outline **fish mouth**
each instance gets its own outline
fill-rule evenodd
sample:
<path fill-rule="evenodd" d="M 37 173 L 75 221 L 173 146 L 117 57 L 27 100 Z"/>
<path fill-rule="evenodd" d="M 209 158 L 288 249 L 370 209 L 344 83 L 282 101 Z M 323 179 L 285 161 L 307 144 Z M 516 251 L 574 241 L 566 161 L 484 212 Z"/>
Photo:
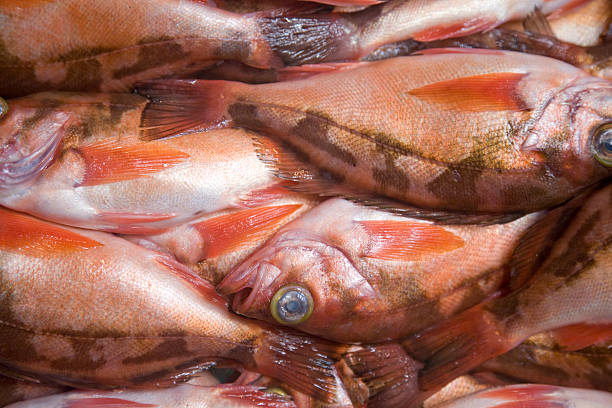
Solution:
<path fill-rule="evenodd" d="M 239 267 L 228 274 L 217 286 L 217 290 L 224 295 L 234 295 L 232 302 L 232 308 L 236 313 L 244 314 L 253 310 L 259 304 L 266 305 L 272 295 L 270 289 L 273 283 L 281 274 L 281 270 L 273 264 L 264 262 L 249 266 L 245 265 Z"/>

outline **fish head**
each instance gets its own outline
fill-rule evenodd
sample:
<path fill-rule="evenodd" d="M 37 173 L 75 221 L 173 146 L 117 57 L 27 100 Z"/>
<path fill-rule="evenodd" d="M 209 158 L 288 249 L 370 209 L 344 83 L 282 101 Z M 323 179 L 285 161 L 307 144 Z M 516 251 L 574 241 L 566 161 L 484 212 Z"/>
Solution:
<path fill-rule="evenodd" d="M 612 83 L 595 77 L 582 77 L 572 83 L 545 103 L 529 131 L 521 147 L 521 151 L 533 153 L 543 161 L 549 177 L 561 177 L 577 187 L 587 186 L 612 175 Z"/>
<path fill-rule="evenodd" d="M 234 294 L 232 307 L 235 312 L 243 315 L 276 324 L 291 326 L 308 333 L 323 336 L 329 339 L 342 339 L 347 333 L 352 332 L 360 311 L 368 310 L 376 298 L 374 290 L 367 280 L 360 274 L 348 255 L 335 246 L 318 237 L 304 231 L 290 230 L 278 235 L 257 251 L 243 263 L 230 272 L 219 285 L 217 289 L 225 295 Z"/>
<path fill-rule="evenodd" d="M 0 102 L 0 157 L 0 190 L 27 187 L 46 168 L 52 163 L 55 158 L 70 124 L 72 120 L 72 115 L 57 108 L 55 104 L 47 103 L 43 100 L 28 97 Z"/>

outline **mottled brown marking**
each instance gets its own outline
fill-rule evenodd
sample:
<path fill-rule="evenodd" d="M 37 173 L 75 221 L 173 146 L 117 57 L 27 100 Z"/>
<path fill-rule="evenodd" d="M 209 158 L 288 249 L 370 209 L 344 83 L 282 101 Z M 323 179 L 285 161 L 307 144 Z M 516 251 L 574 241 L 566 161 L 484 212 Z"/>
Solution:
<path fill-rule="evenodd" d="M 171 63 L 185 59 L 187 55 L 179 44 L 170 37 L 163 36 L 158 38 L 148 38 L 139 42 L 139 53 L 137 62 L 132 65 L 114 70 L 112 73 L 113 78 L 120 79 L 133 75 Z"/>
<path fill-rule="evenodd" d="M 90 351 L 101 351 L 103 347 L 96 339 L 74 338 L 66 338 L 71 344 L 74 353 L 72 357 L 63 357 L 50 361 L 50 367 L 61 370 L 74 370 L 78 371 L 85 370 L 94 370 L 103 366 L 106 364 L 106 360 L 102 356 L 94 360 L 91 356 Z"/>
<path fill-rule="evenodd" d="M 111 124 L 115 125 L 119 124 L 122 118 L 124 113 L 143 107 L 146 103 L 145 99 L 137 95 L 119 93 L 121 94 L 112 93 L 110 96 L 110 120 Z"/>
<path fill-rule="evenodd" d="M 22 123 L 22 132 L 26 132 L 31 130 L 35 128 L 40 122 L 51 114 L 57 107 L 61 105 L 61 102 L 55 99 L 42 99 L 38 102 L 41 102 L 32 115 L 24 119 Z"/>
<path fill-rule="evenodd" d="M 155 372 L 133 377 L 129 380 L 133 383 L 137 385 L 141 384 L 145 384 L 154 382 L 158 380 L 164 379 L 170 377 L 171 371 L 167 369 L 163 369 Z"/>
<path fill-rule="evenodd" d="M 247 61 L 251 53 L 251 45 L 249 40 L 244 38 L 243 33 L 244 32 L 232 30 L 224 32 L 224 37 L 219 46 L 214 50 L 213 54 L 220 60 L 228 60 Z"/>
<path fill-rule="evenodd" d="M 235 125 L 238 126 L 253 130 L 265 130 L 268 126 L 258 118 L 258 109 L 256 105 L 245 102 L 237 102 L 228 106 L 228 112 Z"/>
<path fill-rule="evenodd" d="M 0 37 L 0 69 L 3 73 L 2 76 L 3 80 L 0 81 L 0 95 L 4 98 L 12 98 L 45 90 L 46 86 L 38 81 L 35 74 L 34 64 L 24 61 L 10 53 L 8 51 L 2 39 Z"/>
<path fill-rule="evenodd" d="M 166 360 L 173 357 L 178 357 L 190 354 L 187 348 L 187 343 L 185 339 L 179 338 L 177 339 L 171 339 L 165 340 L 160 344 L 151 350 L 139 356 L 126 358 L 121 362 L 127 365 L 132 364 L 139 364 Z"/>
<path fill-rule="evenodd" d="M 508 208 L 528 208 L 533 205 L 534 201 L 541 203 L 554 203 L 554 197 L 550 197 L 549 190 L 544 186 L 528 181 L 526 183 L 518 185 L 509 185 L 503 188 L 501 193 L 503 205 Z"/>
<path fill-rule="evenodd" d="M 316 147 L 326 152 L 331 156 L 340 160 L 352 166 L 357 166 L 357 160 L 352 153 L 341 146 L 337 145 L 330 140 L 328 134 L 331 121 L 325 118 L 319 117 L 322 115 L 309 112 L 306 112 L 306 117 L 298 121 L 295 127 L 292 127 L 291 134 L 299 137 Z"/>
<path fill-rule="evenodd" d="M 511 317 L 511 316 L 518 317 L 520 309 L 520 304 L 519 297 L 516 293 L 499 299 L 494 300 L 485 305 L 485 310 L 493 314 L 498 320 L 503 321 Z"/>
<path fill-rule="evenodd" d="M 372 171 L 372 177 L 381 188 L 383 192 L 388 190 L 390 188 L 394 188 L 401 192 L 408 191 L 410 187 L 410 181 L 406 174 L 406 172 L 400 168 L 396 166 L 394 157 L 390 154 L 385 154 L 385 169 L 374 167 Z"/>

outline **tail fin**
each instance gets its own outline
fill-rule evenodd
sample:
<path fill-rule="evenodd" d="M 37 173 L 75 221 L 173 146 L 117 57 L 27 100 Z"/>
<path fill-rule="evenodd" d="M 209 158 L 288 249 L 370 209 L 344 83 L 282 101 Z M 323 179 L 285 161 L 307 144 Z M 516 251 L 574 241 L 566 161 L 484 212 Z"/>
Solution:
<path fill-rule="evenodd" d="M 335 402 L 335 395 L 339 386 L 334 365 L 346 348 L 346 346 L 325 341 L 293 331 L 269 330 L 255 353 L 255 358 L 257 365 L 257 370 L 263 374 L 281 380 L 298 391 L 305 393 L 325 402 Z"/>
<path fill-rule="evenodd" d="M 368 388 L 370 397 L 367 403 L 368 408 L 384 407 L 415 406 L 426 397 L 419 389 L 418 378 L 418 371 L 422 368 L 422 364 L 410 358 L 399 344 L 384 344 L 373 346 L 369 346 L 359 350 L 347 353 L 343 360 L 351 370 Z"/>
<path fill-rule="evenodd" d="M 136 87 L 138 93 L 148 98 L 150 102 L 144 110 L 141 121 L 141 139 L 149 141 L 177 135 L 190 131 L 204 130 L 227 126 L 225 114 L 230 88 L 238 83 L 213 80 L 209 81 L 187 80 L 158 80 L 138 83 Z"/>
<path fill-rule="evenodd" d="M 46 168 L 52 163 L 60 146 L 72 117 L 68 113 L 60 112 L 54 113 L 54 120 L 44 121 L 45 127 L 41 126 L 37 128 L 36 140 L 42 140 L 41 144 L 37 146 L 32 146 L 30 151 L 24 155 L 23 151 L 28 149 L 24 146 L 20 146 L 21 142 L 19 133 L 13 137 L 16 139 L 7 141 L 0 149 L 0 189 L 7 188 L 11 188 L 28 183 L 33 180 Z"/>
<path fill-rule="evenodd" d="M 466 373 L 484 362 L 505 352 L 510 348 L 494 317 L 489 313 L 483 310 L 483 305 L 479 305 L 438 325 L 428 329 L 405 340 L 402 344 L 409 354 L 426 364 L 420 374 L 419 383 L 423 390 L 436 391 L 454 379 Z"/>
<path fill-rule="evenodd" d="M 348 59 L 355 59 L 359 56 L 350 47 L 351 37 L 356 28 L 339 15 L 333 13 L 308 16 L 286 16 L 260 17 L 259 22 L 265 37 L 271 47 L 286 65 L 295 65 L 312 64 L 327 61 L 334 61 Z"/>

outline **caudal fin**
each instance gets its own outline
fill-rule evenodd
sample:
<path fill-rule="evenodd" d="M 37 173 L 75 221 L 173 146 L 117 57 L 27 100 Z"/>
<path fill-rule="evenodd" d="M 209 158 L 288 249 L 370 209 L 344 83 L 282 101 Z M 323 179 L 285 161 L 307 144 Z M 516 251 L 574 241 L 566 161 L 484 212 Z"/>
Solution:
<path fill-rule="evenodd" d="M 424 363 L 424 368 L 420 371 L 419 384 L 422 389 L 431 392 L 438 390 L 451 381 L 464 374 L 486 361 L 509 350 L 508 342 L 499 329 L 493 316 L 484 310 L 482 304 L 442 323 L 410 337 L 402 343 L 408 353 Z"/>
<path fill-rule="evenodd" d="M 426 396 L 419 388 L 418 379 L 418 374 L 423 365 L 410 357 L 400 345 L 395 343 L 364 347 L 365 348 L 347 353 L 343 360 L 355 376 L 367 386 L 369 393 L 367 408 L 410 406 L 414 406 L 423 401 Z"/>
<path fill-rule="evenodd" d="M 142 115 L 140 139 L 148 141 L 179 135 L 183 133 L 227 126 L 225 114 L 227 100 L 231 87 L 240 84 L 228 81 L 207 80 L 157 80 L 138 83 L 136 87 L 138 93 L 148 98 L 149 102 Z"/>

